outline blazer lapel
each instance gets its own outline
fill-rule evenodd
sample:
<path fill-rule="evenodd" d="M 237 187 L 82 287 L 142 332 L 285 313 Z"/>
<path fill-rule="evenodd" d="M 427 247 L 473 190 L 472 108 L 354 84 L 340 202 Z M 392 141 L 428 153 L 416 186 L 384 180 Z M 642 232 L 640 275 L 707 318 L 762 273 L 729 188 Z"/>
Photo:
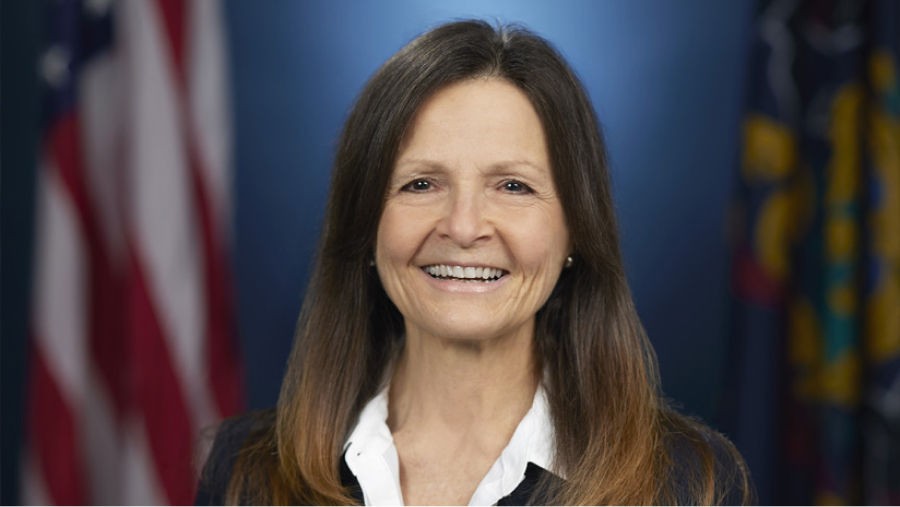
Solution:
<path fill-rule="evenodd" d="M 360 485 L 354 474 L 352 472 L 346 462 L 345 456 L 346 452 L 341 458 L 340 476 L 342 485 L 346 488 L 350 494 L 360 505 L 364 505 L 364 496 Z"/>
<path fill-rule="evenodd" d="M 542 479 L 546 478 L 551 489 L 561 484 L 562 479 L 533 463 L 529 462 L 526 467 L 525 476 L 516 488 L 508 495 L 500 499 L 496 505 L 502 506 L 513 505 L 528 505 L 533 503 L 539 505 L 546 503 L 545 495 L 538 494 L 536 498 L 531 498 L 535 488 Z M 359 504 L 364 504 L 364 497 L 360 484 L 348 466 L 342 454 L 340 474 L 342 484 Z"/>
<path fill-rule="evenodd" d="M 533 463 L 529 462 L 526 467 L 525 476 L 516 488 L 508 495 L 500 499 L 496 505 L 500 506 L 513 505 L 546 505 L 549 499 L 545 493 L 539 493 L 532 499 L 536 487 L 542 480 L 546 480 L 550 490 L 555 489 L 562 484 L 563 479 Z"/>

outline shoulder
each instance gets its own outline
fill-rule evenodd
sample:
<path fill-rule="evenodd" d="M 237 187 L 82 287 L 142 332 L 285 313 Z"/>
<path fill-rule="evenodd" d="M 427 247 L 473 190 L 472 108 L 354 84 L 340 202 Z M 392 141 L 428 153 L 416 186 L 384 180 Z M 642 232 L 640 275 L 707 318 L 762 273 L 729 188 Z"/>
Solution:
<path fill-rule="evenodd" d="M 200 476 L 195 505 L 224 505 L 226 492 L 236 460 L 242 449 L 252 436 L 271 431 L 274 427 L 275 421 L 275 409 L 256 411 L 229 418 L 221 422 L 216 430 L 213 444 Z"/>
<path fill-rule="evenodd" d="M 674 420 L 670 419 L 666 436 L 666 447 L 675 480 L 673 488 L 679 503 L 696 503 L 698 498 L 694 487 L 710 484 L 713 497 L 709 503 L 721 505 L 739 505 L 755 502 L 755 489 L 743 458 L 727 437 L 703 424 L 683 416 L 677 415 Z"/>

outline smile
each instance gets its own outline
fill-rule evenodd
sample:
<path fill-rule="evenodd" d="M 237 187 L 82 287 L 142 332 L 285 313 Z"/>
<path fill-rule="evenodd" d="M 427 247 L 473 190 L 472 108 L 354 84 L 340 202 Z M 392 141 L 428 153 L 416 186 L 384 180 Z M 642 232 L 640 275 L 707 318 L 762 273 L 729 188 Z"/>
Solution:
<path fill-rule="evenodd" d="M 422 269 L 432 277 L 436 279 L 478 282 L 495 282 L 507 274 L 505 270 L 488 267 L 479 267 L 437 264 L 435 265 L 423 266 Z"/>

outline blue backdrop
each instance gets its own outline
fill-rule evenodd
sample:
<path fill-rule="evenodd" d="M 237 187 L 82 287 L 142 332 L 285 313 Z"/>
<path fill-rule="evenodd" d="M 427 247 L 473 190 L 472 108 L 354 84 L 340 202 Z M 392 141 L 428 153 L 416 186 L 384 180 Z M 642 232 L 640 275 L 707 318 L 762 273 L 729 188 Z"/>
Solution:
<path fill-rule="evenodd" d="M 236 136 L 235 247 L 240 335 L 246 366 L 249 407 L 268 407 L 275 402 L 320 227 L 335 140 L 354 99 L 368 77 L 387 58 L 423 30 L 453 19 L 476 17 L 504 23 L 520 22 L 552 41 L 573 66 L 591 95 L 607 138 L 627 272 L 639 312 L 658 353 L 665 392 L 688 411 L 716 425 L 716 411 L 724 377 L 728 303 L 725 222 L 735 174 L 752 5 L 748 2 L 723 2 L 716 0 L 648 1 L 541 1 L 535 0 L 428 2 L 408 0 L 356 1 L 226 0 Z M 17 453 L 21 432 L 22 381 L 30 265 L 31 222 L 38 102 L 35 71 L 40 38 L 41 2 L 2 2 L 3 13 L 3 193 L 2 486 L 4 503 L 15 502 Z"/>
<path fill-rule="evenodd" d="M 449 20 L 470 17 L 523 24 L 552 41 L 572 65 L 589 90 L 607 138 L 627 271 L 640 314 L 659 355 L 665 391 L 688 411 L 713 420 L 724 368 L 727 297 L 727 258 L 724 227 L 735 169 L 751 3 L 697 0 L 677 2 L 499 1 L 422 2 L 398 0 L 387 2 L 336 1 L 315 3 L 288 0 L 261 4 L 236 0 L 228 2 L 236 124 L 236 256 L 242 346 L 247 361 L 249 402 L 256 408 L 274 403 L 318 235 L 336 137 L 358 91 L 381 63 L 420 32 Z"/>

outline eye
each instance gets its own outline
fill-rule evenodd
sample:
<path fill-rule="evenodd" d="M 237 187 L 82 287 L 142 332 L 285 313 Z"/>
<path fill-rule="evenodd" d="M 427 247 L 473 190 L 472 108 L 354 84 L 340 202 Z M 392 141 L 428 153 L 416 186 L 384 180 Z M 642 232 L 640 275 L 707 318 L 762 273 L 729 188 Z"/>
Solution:
<path fill-rule="evenodd" d="M 515 180 L 508 180 L 502 183 L 503 190 L 512 193 L 523 194 L 528 193 L 532 193 L 533 191 L 529 186 L 519 181 Z"/>
<path fill-rule="evenodd" d="M 400 190 L 408 192 L 425 192 L 433 188 L 433 184 L 429 180 L 423 179 L 418 179 L 410 182 L 403 186 Z"/>

